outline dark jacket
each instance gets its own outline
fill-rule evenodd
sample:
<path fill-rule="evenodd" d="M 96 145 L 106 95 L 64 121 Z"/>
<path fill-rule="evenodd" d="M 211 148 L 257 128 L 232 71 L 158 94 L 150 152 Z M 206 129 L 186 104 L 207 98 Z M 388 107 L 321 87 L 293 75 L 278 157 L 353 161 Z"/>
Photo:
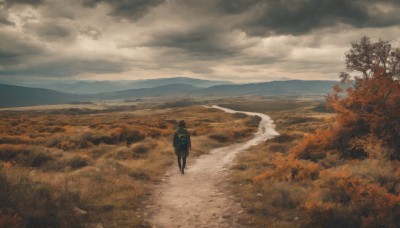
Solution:
<path fill-rule="evenodd" d="M 173 139 L 173 145 L 175 149 L 175 152 L 178 153 L 178 152 L 181 153 L 182 156 L 187 156 L 189 151 L 190 149 L 191 151 L 191 143 L 190 134 L 186 128 L 180 127 L 175 131 Z M 188 141 L 188 145 L 186 149 L 177 148 L 178 144 L 178 135 L 181 134 L 186 134 L 186 136 Z"/>

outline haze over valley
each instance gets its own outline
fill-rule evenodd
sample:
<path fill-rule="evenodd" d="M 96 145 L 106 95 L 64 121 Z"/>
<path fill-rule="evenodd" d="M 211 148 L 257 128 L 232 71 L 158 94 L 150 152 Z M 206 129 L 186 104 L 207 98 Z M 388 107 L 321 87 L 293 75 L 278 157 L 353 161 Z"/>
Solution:
<path fill-rule="evenodd" d="M 304 97 L 309 96 L 318 96 L 322 97 L 330 92 L 332 88 L 337 81 L 331 81 L 309 80 L 308 81 L 296 80 L 277 81 L 261 83 L 239 84 L 235 84 L 231 82 L 194 79 L 188 78 L 170 78 L 166 79 L 158 79 L 128 82 L 106 81 L 108 82 L 76 82 L 69 84 L 58 84 L 36 85 L 37 88 L 0 84 L 0 107 L 12 107 L 36 105 L 57 104 L 76 102 L 98 102 L 104 100 L 114 100 L 118 99 L 127 100 L 143 98 L 154 98 L 166 96 L 184 97 L 189 96 L 243 96 L 256 95 L 275 96 L 279 95 Z M 42 89 L 44 87 L 53 89 Z"/>

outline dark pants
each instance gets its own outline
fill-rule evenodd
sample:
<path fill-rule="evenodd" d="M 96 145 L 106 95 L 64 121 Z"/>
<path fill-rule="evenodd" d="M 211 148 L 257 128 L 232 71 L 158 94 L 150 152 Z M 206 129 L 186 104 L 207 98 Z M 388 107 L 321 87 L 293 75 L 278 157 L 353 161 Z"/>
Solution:
<path fill-rule="evenodd" d="M 177 156 L 178 160 L 178 165 L 180 170 L 184 170 L 186 166 L 186 157 Z M 181 159 L 182 161 L 182 166 L 181 163 Z"/>

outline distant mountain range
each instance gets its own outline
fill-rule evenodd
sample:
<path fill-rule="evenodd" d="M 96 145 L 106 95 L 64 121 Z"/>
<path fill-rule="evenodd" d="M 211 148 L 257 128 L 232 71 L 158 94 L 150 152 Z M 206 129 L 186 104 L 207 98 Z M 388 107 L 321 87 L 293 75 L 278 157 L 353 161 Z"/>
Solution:
<path fill-rule="evenodd" d="M 61 92 L 77 94 L 93 94 L 126 90 L 131 89 L 151 88 L 173 84 L 186 84 L 201 88 L 205 88 L 210 87 L 216 85 L 228 85 L 233 83 L 229 81 L 213 81 L 209 80 L 197 79 L 185 77 L 175 77 L 171 78 L 150 79 L 146 80 L 128 80 L 106 81 L 72 81 L 66 82 L 52 81 L 24 83 L 23 82 L 18 84 L 14 83 L 14 85 L 18 85 L 35 88 L 42 88 L 55 90 Z M 6 84 L 11 84 L 9 83 L 3 83 Z"/>
<path fill-rule="evenodd" d="M 63 103 L 121 99 L 134 99 L 148 97 L 158 97 L 175 95 L 180 96 L 195 95 L 202 96 L 206 95 L 223 96 L 263 95 L 269 96 L 282 95 L 292 95 L 296 96 L 311 95 L 324 95 L 331 92 L 336 81 L 326 81 L 314 80 L 306 81 L 298 80 L 276 81 L 261 83 L 242 84 L 216 85 L 204 88 L 195 85 L 201 84 L 206 85 L 208 82 L 197 81 L 197 79 L 185 81 L 194 82 L 193 84 L 172 83 L 165 85 L 157 86 L 150 88 L 130 89 L 119 91 L 106 92 L 93 94 L 78 94 L 64 93 L 52 90 L 0 84 L 0 107 L 12 107 Z M 163 80 L 154 80 L 155 84 L 163 82 Z M 146 81 L 144 84 L 150 85 L 151 81 Z"/>
<path fill-rule="evenodd" d="M 312 95 L 325 94 L 330 93 L 336 81 L 309 80 L 288 80 L 286 81 L 276 81 L 260 83 L 255 83 L 235 85 L 220 85 L 214 86 L 204 89 L 198 91 L 198 93 L 203 94 L 228 95 L 253 95 L 251 94 L 260 95 Z"/>
<path fill-rule="evenodd" d="M 75 95 L 71 94 L 63 93 L 52 90 L 45 89 L 33 88 L 19 86 L 0 84 L 0 107 L 13 107 L 28 106 L 48 104 L 56 104 L 65 103 L 77 100 L 81 99 Z"/>
<path fill-rule="evenodd" d="M 91 99 L 110 100 L 117 99 L 129 99 L 134 98 L 155 97 L 172 95 L 187 94 L 193 94 L 202 89 L 186 84 L 168 84 L 170 85 L 165 85 L 152 88 L 131 89 L 127 90 L 112 92 L 95 94 L 91 95 L 86 95 Z"/>

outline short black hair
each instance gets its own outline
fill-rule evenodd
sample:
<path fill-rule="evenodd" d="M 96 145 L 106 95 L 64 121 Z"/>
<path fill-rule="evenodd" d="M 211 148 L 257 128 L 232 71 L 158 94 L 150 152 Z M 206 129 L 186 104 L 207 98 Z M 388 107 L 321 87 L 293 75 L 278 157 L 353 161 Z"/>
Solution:
<path fill-rule="evenodd" d="M 179 127 L 185 127 L 186 125 L 185 121 L 184 120 L 180 120 L 179 123 Z"/>

